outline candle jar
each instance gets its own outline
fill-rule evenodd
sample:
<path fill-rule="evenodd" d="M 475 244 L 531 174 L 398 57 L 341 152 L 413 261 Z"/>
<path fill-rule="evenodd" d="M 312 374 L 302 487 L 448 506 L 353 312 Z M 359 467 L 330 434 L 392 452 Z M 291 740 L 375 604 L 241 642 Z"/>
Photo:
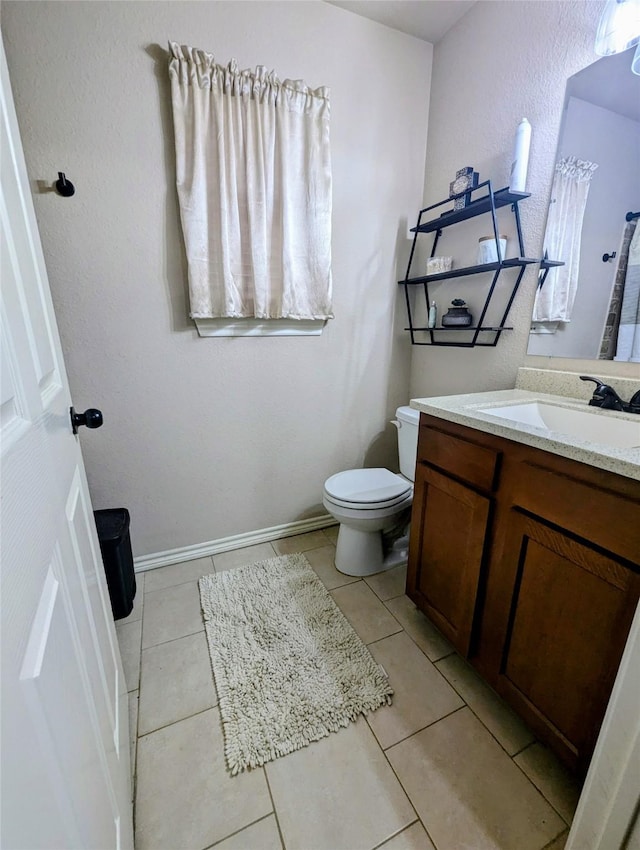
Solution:
<path fill-rule="evenodd" d="M 498 262 L 498 253 L 495 236 L 484 236 L 479 239 L 478 247 L 477 264 L 480 265 Z M 507 240 L 507 236 L 501 235 L 499 240 L 501 259 L 504 260 L 506 256 Z"/>

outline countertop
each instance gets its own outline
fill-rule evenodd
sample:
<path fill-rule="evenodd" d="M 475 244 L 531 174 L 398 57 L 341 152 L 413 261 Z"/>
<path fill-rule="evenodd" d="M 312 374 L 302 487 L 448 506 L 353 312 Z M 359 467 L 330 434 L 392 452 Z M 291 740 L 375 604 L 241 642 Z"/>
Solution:
<path fill-rule="evenodd" d="M 518 442 L 640 481 L 640 448 L 620 448 L 593 442 L 574 436 L 508 420 L 501 420 L 487 415 L 480 407 L 493 406 L 497 407 L 518 402 L 549 402 L 567 408 L 590 411 L 593 415 L 626 419 L 637 421 L 640 435 L 640 415 L 605 411 L 590 407 L 585 400 L 520 389 L 510 389 L 469 394 L 411 399 L 411 407 L 427 414 Z"/>

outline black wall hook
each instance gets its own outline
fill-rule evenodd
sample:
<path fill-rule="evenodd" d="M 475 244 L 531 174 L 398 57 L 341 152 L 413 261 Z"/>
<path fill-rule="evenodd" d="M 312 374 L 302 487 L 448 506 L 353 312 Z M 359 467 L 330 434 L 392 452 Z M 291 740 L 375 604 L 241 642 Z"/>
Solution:
<path fill-rule="evenodd" d="M 55 184 L 55 188 L 60 195 L 64 197 L 71 197 L 75 192 L 75 188 L 72 182 L 68 180 L 63 172 L 58 172 L 58 179 Z"/>
<path fill-rule="evenodd" d="M 615 250 L 614 252 L 610 253 L 604 253 L 602 257 L 602 261 L 606 263 L 607 262 L 608 262 L 616 257 L 617 253 Z"/>

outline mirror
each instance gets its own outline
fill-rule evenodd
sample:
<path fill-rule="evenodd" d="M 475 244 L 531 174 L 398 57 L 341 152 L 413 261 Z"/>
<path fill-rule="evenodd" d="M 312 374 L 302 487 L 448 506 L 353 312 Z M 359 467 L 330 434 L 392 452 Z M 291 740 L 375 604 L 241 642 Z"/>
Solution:
<path fill-rule="evenodd" d="M 563 266 L 541 268 L 529 339 L 528 354 L 589 359 L 635 360 L 640 357 L 640 327 L 628 328 L 630 311 L 628 303 L 632 286 L 638 289 L 640 267 L 626 263 L 632 235 L 640 218 L 627 222 L 627 213 L 640 213 L 640 77 L 631 72 L 632 50 L 601 59 L 570 78 L 567 83 L 544 246 L 549 260 L 563 261 Z M 636 255 L 637 238 L 631 248 L 632 258 Z M 629 281 L 625 298 L 624 288 L 627 277 Z"/>

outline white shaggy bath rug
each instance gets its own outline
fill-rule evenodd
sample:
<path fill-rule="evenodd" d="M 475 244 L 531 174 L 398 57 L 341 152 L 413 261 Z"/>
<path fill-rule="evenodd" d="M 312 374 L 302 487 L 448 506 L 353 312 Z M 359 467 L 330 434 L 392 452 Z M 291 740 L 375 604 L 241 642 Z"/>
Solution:
<path fill-rule="evenodd" d="M 268 559 L 245 567 L 201 578 L 199 584 L 208 642 L 224 730 L 226 763 L 233 775 L 248 767 L 255 767 L 308 745 L 372 710 L 391 702 L 393 691 L 386 676 L 343 615 L 303 555 L 295 554 Z"/>

